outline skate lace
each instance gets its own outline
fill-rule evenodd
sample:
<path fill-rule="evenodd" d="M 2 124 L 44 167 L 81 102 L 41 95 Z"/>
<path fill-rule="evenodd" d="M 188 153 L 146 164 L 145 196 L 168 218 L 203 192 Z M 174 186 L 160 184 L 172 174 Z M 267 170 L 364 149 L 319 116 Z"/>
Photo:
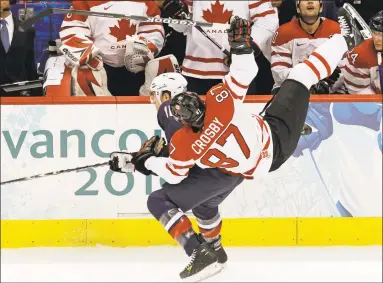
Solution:
<path fill-rule="evenodd" d="M 347 22 L 347 21 L 344 16 L 339 16 L 338 21 L 340 25 L 341 30 L 341 34 L 344 36 L 349 36 L 351 32 L 351 30 Z"/>
<path fill-rule="evenodd" d="M 190 257 L 190 261 L 189 264 L 184 268 L 189 271 L 191 267 L 194 263 L 196 256 L 196 252 L 197 250 L 195 249 Z"/>

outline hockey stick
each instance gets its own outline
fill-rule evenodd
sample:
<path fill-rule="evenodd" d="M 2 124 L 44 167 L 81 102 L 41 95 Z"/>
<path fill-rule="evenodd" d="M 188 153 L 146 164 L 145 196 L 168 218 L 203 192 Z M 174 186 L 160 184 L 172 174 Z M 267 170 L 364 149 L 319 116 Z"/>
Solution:
<path fill-rule="evenodd" d="M 359 30 L 364 39 L 364 40 L 368 39 L 372 37 L 372 35 L 371 31 L 369 27 L 360 15 L 351 4 L 347 3 L 346 2 L 343 6 L 344 9 L 348 12 L 351 17 L 357 21 L 360 26 L 361 26 L 362 30 Z"/>
<path fill-rule="evenodd" d="M 84 169 L 91 168 L 100 167 L 108 165 L 109 161 L 108 162 L 100 163 L 97 164 L 84 166 L 75 168 L 67 169 L 56 171 L 52 171 L 52 172 L 35 175 L 33 176 L 20 178 L 7 181 L 3 182 L 0 183 L 0 185 L 3 185 L 18 182 L 26 181 L 43 177 L 51 176 L 60 174 L 65 173 L 73 172 L 78 171 Z"/>
<path fill-rule="evenodd" d="M 36 22 L 42 18 L 55 14 L 72 14 L 86 16 L 91 16 L 113 18 L 125 19 L 134 20 L 147 23 L 157 23 L 176 24 L 190 26 L 197 26 L 214 28 L 229 29 L 230 25 L 229 24 L 211 23 L 201 22 L 189 20 L 181 20 L 168 18 L 150 17 L 131 15 L 120 14 L 110 13 L 97 12 L 82 10 L 63 9 L 55 8 L 48 8 L 21 23 L 19 27 L 19 31 L 25 31 L 33 26 Z"/>
<path fill-rule="evenodd" d="M 343 6 L 343 7 L 359 24 L 362 28 L 360 31 L 364 39 L 364 40 L 372 38 L 372 33 L 370 28 L 359 14 L 351 4 L 347 3 L 346 2 Z M 378 69 L 380 82 L 380 87 L 382 93 L 383 91 L 383 74 L 382 57 L 382 53 L 381 51 L 377 52 Z"/>
<path fill-rule="evenodd" d="M 228 57 L 230 57 L 230 52 L 227 50 L 212 38 L 203 30 L 201 26 L 193 26 L 202 34 L 216 46 Z"/>

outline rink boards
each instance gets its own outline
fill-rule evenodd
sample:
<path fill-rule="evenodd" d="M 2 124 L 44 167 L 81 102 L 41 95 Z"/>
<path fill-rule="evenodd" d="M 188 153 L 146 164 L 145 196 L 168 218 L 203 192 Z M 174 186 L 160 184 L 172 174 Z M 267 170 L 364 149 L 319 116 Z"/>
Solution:
<path fill-rule="evenodd" d="M 313 133 L 301 139 L 295 153 L 283 167 L 262 180 L 244 181 L 221 206 L 221 213 L 224 218 L 223 229 L 224 244 L 230 246 L 359 245 L 381 245 L 382 239 L 382 107 L 381 96 L 322 96 L 313 98 L 306 122 L 313 127 Z M 7 248 L 42 246 L 92 246 L 96 245 L 121 246 L 143 246 L 176 244 L 148 212 L 146 205 L 147 196 L 164 182 L 157 177 L 146 177 L 139 174 L 120 174 L 109 171 L 107 167 L 101 167 L 1 186 L 1 246 Z M 155 107 L 149 104 L 147 98 L 132 98 L 47 97 L 43 98 L 1 98 L 1 181 L 98 163 L 107 161 L 109 153 L 118 149 L 134 151 L 148 138 L 161 132 L 157 124 Z M 247 98 L 246 109 L 257 115 L 270 97 Z"/>

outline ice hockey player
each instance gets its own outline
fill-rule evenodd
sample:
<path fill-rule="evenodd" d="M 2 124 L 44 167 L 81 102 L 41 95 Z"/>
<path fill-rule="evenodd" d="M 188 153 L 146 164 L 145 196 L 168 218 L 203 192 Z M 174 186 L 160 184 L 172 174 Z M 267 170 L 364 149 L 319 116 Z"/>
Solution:
<path fill-rule="evenodd" d="M 197 281 L 220 271 L 222 267 L 218 263 L 217 253 L 206 243 L 199 240 L 191 225 L 190 221 L 180 206 L 187 204 L 190 209 L 233 189 L 237 185 L 223 180 L 218 188 L 215 183 L 208 187 L 204 185 L 210 179 L 197 177 L 191 178 L 190 174 L 197 164 L 199 168 L 217 168 L 230 175 L 241 177 L 238 181 L 242 182 L 243 178 L 258 178 L 278 169 L 292 154 L 297 146 L 307 113 L 310 95 L 309 87 L 331 74 L 347 50 L 347 43 L 341 35 L 336 35 L 316 49 L 306 61 L 295 66 L 266 110 L 264 117 L 247 112 L 243 105 L 248 86 L 254 77 L 254 70 L 258 69 L 254 59 L 250 36 L 251 22 L 232 16 L 228 36 L 233 58 L 229 73 L 224 78 L 223 83 L 217 85 L 207 92 L 205 104 L 196 93 L 184 92 L 173 97 L 170 104 L 171 112 L 185 126 L 174 134 L 168 147 L 169 156 L 164 158 L 162 147 L 163 141 L 156 137 L 149 139 L 141 148 L 131 161 L 139 171 L 149 170 L 167 181 L 168 186 L 153 192 L 148 199 L 148 209 L 152 214 L 191 256 L 190 262 L 180 274 L 180 278 Z M 125 165 L 118 162 L 121 170 Z"/>
<path fill-rule="evenodd" d="M 164 42 L 164 31 L 162 23 L 145 23 L 123 19 L 68 14 L 64 19 L 60 31 L 60 37 L 63 45 L 59 48 L 66 57 L 66 65 L 72 68 L 72 75 L 80 92 L 87 88 L 87 84 L 107 84 L 107 88 L 112 95 L 137 95 L 140 88 L 144 83 L 144 75 L 143 71 L 147 63 L 155 57 L 162 49 Z M 154 1 L 81 1 L 73 0 L 72 9 L 114 13 L 119 14 L 123 13 L 128 14 L 155 17 L 160 15 L 160 10 Z M 94 81 L 93 76 L 99 79 Z"/>
<path fill-rule="evenodd" d="M 294 19 L 278 28 L 272 40 L 272 47 L 271 68 L 275 84 L 273 93 L 275 93 L 289 74 L 293 67 L 307 59 L 315 49 L 329 39 L 332 35 L 341 33 L 340 25 L 335 21 L 319 16 L 323 9 L 323 0 L 315 1 L 306 1 L 296 0 L 296 6 L 298 18 Z M 312 88 L 311 93 L 330 94 L 330 88 L 339 77 L 340 71 L 337 70 L 330 78 L 326 78 L 322 80 Z"/>
<path fill-rule="evenodd" d="M 366 40 L 349 52 L 348 53 L 345 67 L 342 71 L 346 87 L 351 94 L 382 94 L 383 73 L 379 73 L 378 62 L 378 56 L 382 56 L 383 48 L 382 42 L 383 26 L 383 10 L 372 17 L 369 23 L 370 28 L 372 32 L 372 38 Z"/>
<path fill-rule="evenodd" d="M 231 15 L 236 15 L 253 22 L 252 31 L 252 35 L 258 35 L 254 39 L 253 46 L 255 55 L 258 55 L 261 51 L 267 56 L 270 52 L 270 40 L 278 25 L 278 16 L 276 10 L 272 6 L 270 0 L 228 1 L 221 0 L 199 1 L 171 0 L 165 0 L 163 6 L 163 17 L 182 18 L 185 16 L 195 21 L 223 23 L 227 23 Z M 177 25 L 169 25 L 175 30 L 186 35 L 186 44 L 185 57 L 182 63 L 182 73 L 188 81 L 189 89 L 200 94 L 204 94 L 213 86 L 222 81 L 222 79 L 228 72 L 227 59 L 223 52 L 208 40 L 197 30 L 193 26 Z M 203 27 L 204 31 L 226 49 L 229 49 L 226 31 L 217 27 L 209 28 Z"/>
<path fill-rule="evenodd" d="M 164 73 L 155 78 L 150 86 L 151 98 L 152 103 L 156 105 L 158 124 L 165 133 L 167 141 L 170 141 L 175 132 L 184 126 L 179 121 L 175 119 L 170 110 L 170 99 L 180 93 L 186 91 L 187 81 L 180 73 Z M 223 201 L 229 195 L 231 191 L 229 191 L 209 200 L 192 209 L 193 214 L 196 218 L 199 231 L 198 240 L 207 242 L 217 252 L 218 262 L 221 266 L 225 266 L 228 258 L 221 242 L 222 219 L 218 210 L 218 203 Z M 202 169 L 196 166 L 190 172 L 188 178 L 205 178 L 209 180 L 203 184 L 198 184 L 199 187 L 204 186 L 205 190 L 209 190 L 212 186 L 218 186 L 222 185 L 222 181 L 227 182 L 233 179 L 232 183 L 236 185 L 241 181 L 242 177 L 229 175 L 217 168 Z M 110 169 L 117 172 L 122 172 L 124 164 L 124 157 L 127 154 L 123 152 L 114 152 L 111 156 L 111 164 Z M 187 202 L 184 207 L 180 202 L 179 208 L 186 212 L 190 209 Z M 153 172 L 145 170 L 140 173 L 147 175 Z M 164 189 L 173 185 L 165 184 Z M 170 190 L 169 194 L 170 198 L 172 193 Z M 233 184 L 232 189 L 236 188 Z M 132 153 L 133 156 L 137 153 Z"/>

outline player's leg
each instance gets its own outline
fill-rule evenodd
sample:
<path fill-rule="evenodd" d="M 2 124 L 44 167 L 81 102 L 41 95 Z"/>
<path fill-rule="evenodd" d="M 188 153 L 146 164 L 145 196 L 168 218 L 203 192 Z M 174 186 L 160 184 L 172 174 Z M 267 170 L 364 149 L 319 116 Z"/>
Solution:
<path fill-rule="evenodd" d="M 162 189 L 153 192 L 148 199 L 148 208 L 151 213 L 164 227 L 173 238 L 184 248 L 186 253 L 191 257 L 191 262 L 180 274 L 181 278 L 196 279 L 205 278 L 220 271 L 221 267 L 217 262 L 218 260 L 217 255 L 208 243 L 199 238 L 192 228 L 191 222 L 184 213 L 216 196 L 225 192 L 225 190 L 230 190 L 238 184 L 238 177 L 233 177 L 221 172 L 217 169 L 207 169 L 205 170 L 195 167 L 190 170 L 189 176 L 179 184 L 173 185 L 165 183 Z M 206 252 L 202 253 L 203 249 Z"/>
<path fill-rule="evenodd" d="M 341 35 L 336 34 L 315 50 L 308 59 L 294 67 L 269 106 L 266 110 L 264 118 L 272 129 L 274 153 L 273 162 L 270 171 L 278 169 L 294 152 L 298 143 L 304 124 L 307 114 L 310 96 L 309 89 L 320 80 L 330 76 L 347 51 L 347 43 Z"/>
<path fill-rule="evenodd" d="M 202 204 L 192 209 L 193 214 L 196 218 L 198 227 L 201 235 L 204 240 L 209 243 L 212 248 L 216 251 L 218 258 L 218 262 L 224 267 L 228 259 L 228 257 L 222 245 L 221 228 L 222 230 L 222 219 L 218 207 L 235 188 L 233 189 L 213 198 Z M 239 178 L 238 186 L 242 182 Z"/>

